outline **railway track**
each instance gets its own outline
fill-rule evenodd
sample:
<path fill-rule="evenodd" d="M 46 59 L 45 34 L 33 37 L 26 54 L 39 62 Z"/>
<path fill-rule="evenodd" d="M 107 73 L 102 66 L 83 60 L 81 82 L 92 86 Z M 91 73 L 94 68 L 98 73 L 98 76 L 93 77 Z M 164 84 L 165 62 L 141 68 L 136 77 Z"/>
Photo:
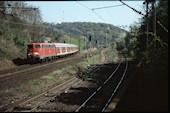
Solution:
<path fill-rule="evenodd" d="M 90 78 L 88 77 L 77 86 L 70 88 L 67 93 L 64 93 L 59 96 L 56 96 L 53 102 L 46 103 L 45 105 L 41 106 L 40 105 L 39 111 L 42 112 L 50 112 L 48 111 L 55 112 L 69 112 L 96 111 L 105 111 L 114 97 L 117 96 L 117 92 L 119 89 L 119 88 L 124 80 L 128 66 L 128 62 L 124 63 L 122 63 L 118 65 L 116 63 L 114 66 L 112 63 L 112 70 L 114 67 L 114 72 L 112 71 L 111 73 L 109 72 L 104 75 L 99 77 L 101 80 L 105 80 L 101 83 L 102 82 L 97 83 L 97 81 L 93 80 L 93 77 L 97 74 L 101 73 L 103 70 L 111 68 L 110 65 L 103 65 L 95 66 L 96 68 L 88 75 L 92 76 Z M 107 74 L 110 73 L 109 76 Z M 107 78 L 106 79 L 106 75 L 107 75 Z M 96 78 L 98 78 L 97 75 Z M 107 94 L 104 93 L 108 92 L 107 93 Z M 86 84 L 89 83 L 88 85 Z M 95 83 L 96 85 L 93 84 Z M 85 84 L 87 85 L 82 85 Z M 97 84 L 97 88 L 96 86 Z"/>
<path fill-rule="evenodd" d="M 29 70 L 31 70 L 35 68 L 42 67 L 46 65 L 49 65 L 55 63 L 60 63 L 61 61 L 61 63 L 75 57 L 75 53 L 74 55 L 65 57 L 66 58 L 62 57 L 56 60 L 50 61 L 52 62 L 40 63 L 33 64 L 31 65 L 32 64 L 27 64 L 20 66 L 8 69 L 4 70 L 1 70 L 0 73 L 0 78 L 5 78 L 3 77 L 11 76 L 11 74 L 23 72 Z"/>
<path fill-rule="evenodd" d="M 81 80 L 75 77 L 72 77 L 70 78 L 64 82 L 60 84 L 51 86 L 52 87 L 48 89 L 44 91 L 43 91 L 40 93 L 26 99 L 16 102 L 12 104 L 7 105 L 2 108 L 1 107 L 1 111 L 6 112 L 14 112 L 18 111 L 19 112 L 23 111 L 32 112 L 34 111 L 35 112 L 40 105 L 42 105 L 47 102 L 53 100 L 51 99 L 55 98 L 55 96 L 63 91 L 68 89 L 72 86 L 77 84 L 82 81 Z"/>
<path fill-rule="evenodd" d="M 93 94 L 88 97 L 79 107 L 79 108 L 76 109 L 75 112 L 85 112 L 83 111 L 90 112 L 95 111 L 102 112 L 100 111 L 104 112 L 107 107 L 108 106 L 110 102 L 113 98 L 119 87 L 124 78 L 125 75 L 128 67 L 128 63 L 126 62 L 127 63 L 123 64 L 120 63 L 114 71 L 106 80 L 102 85 L 97 88 Z M 123 70 L 125 71 L 122 71 Z"/>
<path fill-rule="evenodd" d="M 69 64 L 75 63 L 76 61 L 76 63 L 82 61 L 85 57 L 86 59 L 86 55 L 78 55 L 80 56 L 68 58 L 61 61 L 48 63 L 43 65 L 39 65 L 31 68 L 25 69 L 21 71 L 19 71 L 12 73 L 8 73 L 8 74 L 3 76 L 3 78 L 1 74 L 0 81 L 0 89 L 2 90 L 8 88 L 13 87 L 20 84 L 24 83 L 26 81 L 40 77 L 50 73 L 57 69 L 60 69 Z M 95 52 L 94 54 L 96 54 Z"/>
<path fill-rule="evenodd" d="M 51 62 L 42 63 L 28 64 L 27 64 L 20 66 L 16 67 L 3 70 L 0 70 L 0 78 L 4 78 L 8 76 L 13 76 L 11 75 L 15 73 L 19 73 L 29 70 L 33 70 L 31 69 L 42 67 L 48 65 L 50 65 L 54 63 L 62 63 L 66 61 L 68 61 L 73 58 L 74 59 L 75 57 L 79 57 L 88 56 L 86 55 L 90 53 L 83 53 L 79 55 L 75 54 L 70 56 L 58 58 L 57 60 L 49 61 Z M 98 52 L 96 51 L 94 52 L 92 52 L 92 54 L 96 54 Z"/>
<path fill-rule="evenodd" d="M 78 57 L 80 58 L 69 59 L 64 61 L 51 64 L 47 64 L 42 66 L 38 66 L 34 68 L 29 69 L 24 71 L 14 72 L 16 73 L 11 73 L 10 76 L 7 76 L 0 79 L 0 88 L 1 90 L 4 89 L 12 87 L 20 84 L 24 82 L 32 79 L 36 79 L 37 78 L 45 75 L 57 69 L 61 69 L 64 66 L 69 64 L 67 63 L 72 63 L 80 61 L 83 57 Z M 65 62 L 66 61 L 68 62 Z"/>

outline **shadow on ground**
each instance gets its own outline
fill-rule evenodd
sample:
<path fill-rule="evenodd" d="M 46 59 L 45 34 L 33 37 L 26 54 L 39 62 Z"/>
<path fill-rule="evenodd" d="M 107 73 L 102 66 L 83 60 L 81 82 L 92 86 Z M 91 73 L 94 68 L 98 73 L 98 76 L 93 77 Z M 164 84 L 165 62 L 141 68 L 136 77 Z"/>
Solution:
<path fill-rule="evenodd" d="M 19 66 L 22 65 L 29 64 L 29 62 L 26 58 L 22 58 L 18 57 L 18 58 L 12 60 L 14 64 Z"/>
<path fill-rule="evenodd" d="M 82 86 L 82 85 L 78 87 L 73 87 L 68 90 L 70 91 L 64 92 L 60 94 L 55 97 L 55 100 L 51 101 L 55 103 L 60 102 L 67 105 L 78 105 L 80 106 L 90 95 L 94 93 L 98 87 L 100 85 L 106 80 L 108 75 L 112 73 L 113 71 L 117 66 L 117 64 L 109 63 L 111 64 L 102 64 L 103 67 L 99 69 L 97 68 L 101 66 L 102 65 L 91 65 L 92 70 L 91 70 L 88 72 L 82 72 L 82 76 L 78 76 L 79 78 L 84 79 L 85 85 Z M 94 70 L 98 69 L 99 70 L 95 71 L 95 75 L 90 73 L 94 73 Z"/>

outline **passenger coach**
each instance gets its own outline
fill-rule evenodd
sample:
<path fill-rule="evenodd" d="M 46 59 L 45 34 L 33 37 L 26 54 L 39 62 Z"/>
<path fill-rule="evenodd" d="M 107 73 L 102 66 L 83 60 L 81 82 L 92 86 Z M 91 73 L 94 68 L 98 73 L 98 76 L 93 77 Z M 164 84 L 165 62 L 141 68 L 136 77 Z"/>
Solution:
<path fill-rule="evenodd" d="M 59 56 L 64 56 L 76 53 L 78 52 L 78 46 L 73 44 L 63 43 L 57 43 L 41 42 L 34 42 L 36 43 L 29 44 L 27 47 L 27 59 L 31 62 L 39 61 L 43 62 L 49 60 L 55 59 Z"/>

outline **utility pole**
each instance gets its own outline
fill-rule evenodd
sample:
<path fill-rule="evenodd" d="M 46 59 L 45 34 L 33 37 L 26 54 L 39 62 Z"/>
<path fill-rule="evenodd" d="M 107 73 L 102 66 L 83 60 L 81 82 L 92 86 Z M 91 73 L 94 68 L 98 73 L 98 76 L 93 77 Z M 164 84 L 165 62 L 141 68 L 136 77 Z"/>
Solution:
<path fill-rule="evenodd" d="M 146 1 L 142 4 L 146 4 L 146 17 L 145 15 L 146 19 L 146 48 L 147 56 L 146 56 L 148 59 L 148 52 L 149 54 L 148 49 L 148 10 L 149 0 L 144 0 Z"/>
<path fill-rule="evenodd" d="M 156 15 L 155 4 L 155 0 L 150 1 L 152 0 L 145 0 L 146 6 L 146 28 L 147 42 L 147 52 L 148 52 L 148 8 L 149 2 L 152 2 L 152 6 L 153 16 L 153 30 L 152 31 L 154 35 L 155 38 L 156 36 Z M 155 45 L 154 44 L 154 46 L 155 46 Z M 148 54 L 148 53 L 147 53 L 147 54 Z"/>
<path fill-rule="evenodd" d="M 146 30 L 147 42 L 147 52 L 148 50 L 148 4 L 149 4 L 148 0 L 146 0 Z"/>
<path fill-rule="evenodd" d="M 153 16 L 153 32 L 156 36 L 156 13 L 155 4 L 155 0 L 153 0 L 152 4 Z"/>
<path fill-rule="evenodd" d="M 156 38 L 156 13 L 155 4 L 155 0 L 152 1 L 152 5 L 153 17 L 153 28 L 154 38 Z M 154 44 L 154 49 L 156 46 L 156 41 Z"/>

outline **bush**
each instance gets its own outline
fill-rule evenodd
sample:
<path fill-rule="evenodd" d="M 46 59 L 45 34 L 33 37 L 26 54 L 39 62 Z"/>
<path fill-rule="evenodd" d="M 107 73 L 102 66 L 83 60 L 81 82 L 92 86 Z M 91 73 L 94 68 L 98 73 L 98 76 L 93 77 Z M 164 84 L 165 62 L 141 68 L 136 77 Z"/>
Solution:
<path fill-rule="evenodd" d="M 0 50 L 0 57 L 4 57 L 6 53 L 1 47 Z"/>

